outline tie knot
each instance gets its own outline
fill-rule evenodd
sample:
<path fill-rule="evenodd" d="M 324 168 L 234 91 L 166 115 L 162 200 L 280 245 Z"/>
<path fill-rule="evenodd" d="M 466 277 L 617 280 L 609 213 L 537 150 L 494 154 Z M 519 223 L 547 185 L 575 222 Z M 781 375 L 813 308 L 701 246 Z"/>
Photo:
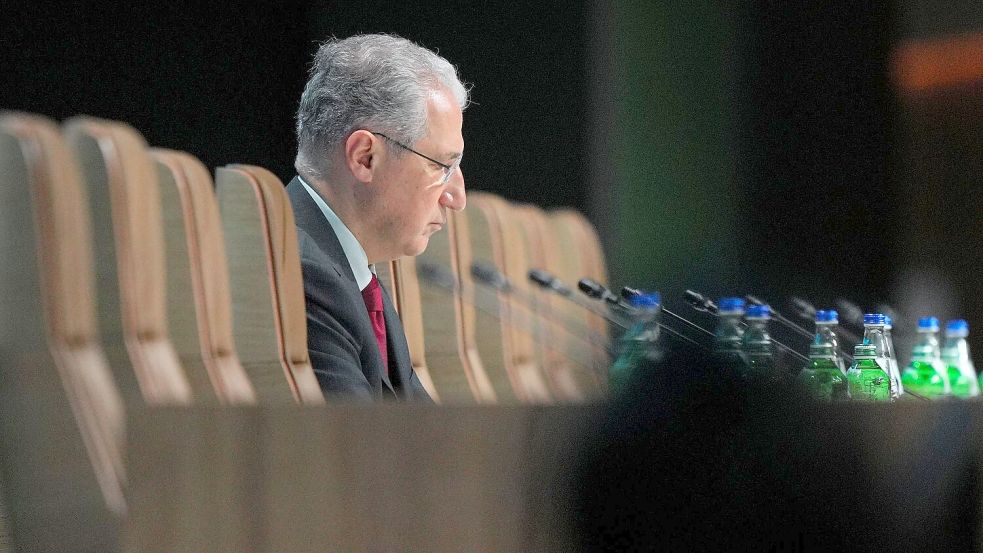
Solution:
<path fill-rule="evenodd" d="M 368 311 L 374 311 L 383 312 L 383 306 L 381 290 L 379 282 L 376 276 L 373 275 L 368 285 L 362 291 L 363 300 Z"/>

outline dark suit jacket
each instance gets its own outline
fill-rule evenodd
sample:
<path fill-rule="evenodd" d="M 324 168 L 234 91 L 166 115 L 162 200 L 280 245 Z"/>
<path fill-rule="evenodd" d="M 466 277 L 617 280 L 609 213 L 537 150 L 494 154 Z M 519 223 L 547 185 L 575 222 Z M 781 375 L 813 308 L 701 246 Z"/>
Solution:
<path fill-rule="evenodd" d="M 324 395 L 329 398 L 368 399 L 398 398 L 432 401 L 412 368 L 404 331 L 391 299 L 384 287 L 382 291 L 388 344 L 388 355 L 394 371 L 392 380 L 383 364 L 371 323 L 361 293 L 341 244 L 321 211 L 297 177 L 286 186 L 295 217 L 302 267 L 307 315 L 308 345 L 312 365 Z"/>

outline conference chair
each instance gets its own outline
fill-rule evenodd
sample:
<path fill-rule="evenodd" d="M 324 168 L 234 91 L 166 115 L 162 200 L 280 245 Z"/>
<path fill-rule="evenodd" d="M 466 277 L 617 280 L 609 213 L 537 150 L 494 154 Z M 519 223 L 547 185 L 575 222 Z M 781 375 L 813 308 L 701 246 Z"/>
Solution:
<path fill-rule="evenodd" d="M 203 164 L 187 153 L 156 149 L 151 151 L 157 169 L 163 219 L 163 228 L 166 256 L 167 316 L 170 337 L 199 401 L 207 403 L 218 401 L 223 404 L 254 403 L 256 395 L 245 371 L 239 362 L 233 342 L 229 282 L 221 224 L 211 176 Z"/>
<path fill-rule="evenodd" d="M 248 165 L 229 165 L 216 170 L 216 189 L 228 264 L 233 312 L 233 335 L 240 362 L 246 372 L 260 402 L 323 404 L 324 399 L 311 365 L 307 345 L 306 312 L 298 244 L 292 209 L 281 180 L 265 169 Z"/>
<path fill-rule="evenodd" d="M 444 403 L 494 403 L 498 400 L 495 391 L 486 373 L 474 344 L 473 307 L 465 304 L 458 290 L 449 290 L 421 278 L 420 289 L 425 350 L 430 375 Z M 455 284 L 460 283 L 457 244 L 457 234 L 460 223 L 459 219 L 449 214 L 444 230 L 431 235 L 428 246 L 424 252 L 418 256 L 417 266 L 428 263 L 447 271 L 454 277 Z"/>
<path fill-rule="evenodd" d="M 608 283 L 608 277 L 604 255 L 600 240 L 595 228 L 582 214 L 576 211 L 567 209 L 556 211 L 552 217 L 566 228 L 569 238 L 582 246 L 578 249 L 580 256 L 580 265 L 577 280 L 586 277 L 601 283 Z M 602 394 L 607 394 L 607 369 L 612 361 L 607 349 L 612 347 L 609 323 L 601 316 L 592 313 L 586 317 L 596 344 L 601 344 L 601 348 L 595 348 L 596 365 L 605 369 L 600 371 L 599 386 Z"/>
<path fill-rule="evenodd" d="M 586 398 L 574 373 L 574 366 L 582 366 L 584 360 L 572 359 L 568 350 L 571 335 L 564 321 L 559 318 L 554 303 L 561 298 L 529 282 L 528 274 L 531 269 L 544 269 L 549 271 L 554 264 L 560 245 L 552 239 L 553 235 L 545 223 L 545 217 L 540 209 L 529 204 L 513 205 L 516 220 L 525 246 L 525 257 L 522 272 L 517 274 L 515 286 L 521 287 L 534 301 L 535 315 L 539 322 L 539 338 L 536 345 L 539 351 L 543 369 L 554 398 L 564 402 L 581 402 Z"/>
<path fill-rule="evenodd" d="M 88 202 L 77 164 L 54 122 L 28 114 L 8 113 L 0 115 L 0 260 L 0 418 L 2 442 L 3 493 L 12 523 L 12 549 L 46 551 L 114 551 L 119 519 L 126 511 L 123 490 L 125 478 L 122 453 L 124 412 L 122 400 L 101 346 L 96 318 L 94 275 Z"/>
<path fill-rule="evenodd" d="M 474 326 L 474 347 L 483 365 L 500 404 L 512 404 L 520 402 L 523 395 L 521 383 L 509 361 L 511 348 L 506 301 L 500 292 L 486 288 L 475 282 L 471 272 L 471 265 L 476 261 L 484 264 L 499 265 L 502 257 L 499 231 L 486 203 L 472 193 L 468 208 L 459 213 L 455 212 L 451 215 L 456 220 L 458 271 L 463 305 L 472 309 L 464 311 L 466 325 Z"/>
<path fill-rule="evenodd" d="M 376 272 L 381 284 L 386 287 L 394 301 L 397 312 L 403 325 L 412 367 L 424 388 L 435 402 L 443 402 L 442 391 L 438 390 L 431 375 L 426 355 L 424 319 L 419 281 L 417 277 L 415 257 L 404 257 L 393 261 L 376 265 Z"/>
<path fill-rule="evenodd" d="M 542 360 L 540 352 L 536 346 L 536 341 L 541 338 L 541 326 L 533 306 L 529 304 L 526 294 L 528 287 L 525 283 L 528 269 L 524 239 L 512 206 L 502 198 L 490 194 L 472 193 L 469 197 L 469 208 L 481 209 L 494 220 L 492 227 L 496 232 L 496 241 L 502 246 L 500 259 L 493 260 L 516 287 L 519 293 L 505 295 L 502 311 L 508 327 L 505 351 L 510 355 L 506 362 L 517 385 L 514 390 L 523 403 L 552 403 L 553 396 L 542 369 Z"/>
<path fill-rule="evenodd" d="M 567 341 L 572 355 L 590 369 L 584 374 L 585 388 L 593 396 L 606 394 L 607 372 L 612 361 L 609 351 L 610 343 L 605 327 L 606 323 L 601 317 L 571 301 L 554 302 L 554 308 L 568 324 L 573 340 Z M 592 274 L 597 274 L 597 269 L 590 264 L 595 262 L 591 252 L 592 244 L 582 233 L 583 216 L 574 210 L 564 209 L 550 212 L 548 218 L 551 232 L 559 243 L 571 245 L 562 250 L 562 255 L 556 257 L 551 263 L 551 273 L 558 278 L 576 294 L 581 294 L 576 289 L 578 280 Z M 596 308 L 605 309 L 603 305 L 598 304 Z M 588 301 L 586 296 L 580 296 Z"/>
<path fill-rule="evenodd" d="M 98 323 L 104 349 L 125 401 L 129 404 L 187 404 L 212 392 L 208 390 L 193 390 L 168 335 L 164 247 L 159 193 L 156 168 L 142 136 L 127 124 L 86 117 L 78 117 L 66 121 L 64 131 L 69 145 L 79 162 L 88 193 L 96 259 Z"/>

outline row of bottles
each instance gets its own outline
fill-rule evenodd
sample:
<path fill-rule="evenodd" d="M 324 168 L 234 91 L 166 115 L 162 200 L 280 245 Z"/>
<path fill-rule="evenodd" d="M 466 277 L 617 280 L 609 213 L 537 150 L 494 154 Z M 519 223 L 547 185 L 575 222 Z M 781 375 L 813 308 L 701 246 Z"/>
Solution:
<path fill-rule="evenodd" d="M 946 326 L 946 341 L 940 346 L 940 326 L 937 317 L 924 317 L 918 321 L 919 340 L 912 349 L 911 361 L 904 371 L 900 370 L 891 335 L 892 320 L 883 314 L 864 314 L 864 331 L 862 341 L 854 347 L 852 357 L 846 354 L 837 335 L 838 315 L 835 310 L 818 310 L 815 315 L 815 333 L 809 347 L 808 364 L 799 372 L 797 379 L 815 398 L 828 401 L 848 400 L 895 401 L 907 395 L 920 398 L 971 397 L 980 395 L 983 375 L 977 376 L 966 339 L 969 331 L 968 323 L 961 319 L 950 321 Z M 772 341 L 768 328 L 772 313 L 768 305 L 746 305 L 744 298 L 730 297 L 718 301 L 717 322 L 714 334 L 714 351 L 718 358 L 739 371 L 742 378 L 748 381 L 782 380 L 786 370 L 776 366 Z M 618 355 L 610 369 L 610 382 L 613 392 L 622 389 L 637 366 L 646 362 L 658 362 L 666 352 L 660 327 L 661 297 L 657 292 L 633 295 L 629 300 L 634 312 L 633 325 L 623 334 Z"/>
<path fill-rule="evenodd" d="M 968 324 L 962 319 L 950 321 L 946 329 L 946 344 L 941 348 L 939 342 L 939 320 L 934 317 L 923 317 L 918 324 L 919 340 L 913 348 L 911 362 L 904 372 L 900 372 L 890 333 L 892 328 L 890 318 L 880 314 L 868 314 L 864 316 L 864 335 L 862 341 L 854 347 L 853 363 L 844 371 L 835 331 L 837 316 L 836 311 L 818 311 L 816 317 L 816 335 L 810 347 L 810 362 L 800 375 L 800 381 L 815 397 L 825 400 L 854 399 L 872 401 L 890 401 L 898 399 L 906 393 L 920 398 L 971 397 L 979 395 L 980 383 L 970 356 L 967 342 Z"/>

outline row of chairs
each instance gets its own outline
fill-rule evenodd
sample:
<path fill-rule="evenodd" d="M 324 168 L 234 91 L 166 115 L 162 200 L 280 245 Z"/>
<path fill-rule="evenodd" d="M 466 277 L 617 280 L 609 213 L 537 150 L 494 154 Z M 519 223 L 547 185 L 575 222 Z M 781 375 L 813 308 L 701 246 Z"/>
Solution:
<path fill-rule="evenodd" d="M 25 512 L 22 521 L 39 520 L 55 505 L 80 515 L 60 528 L 67 536 L 85 535 L 79 529 L 118 522 L 126 511 L 124 454 L 125 410 L 136 405 L 176 405 L 325 404 L 308 359 L 302 279 L 292 211 L 282 182 L 268 170 L 245 164 L 217 168 L 214 180 L 205 166 L 188 153 L 150 148 L 137 131 L 122 123 L 79 116 L 60 125 L 40 116 L 20 113 L 0 114 L 0 390 L 6 467 L 4 495 Z M 526 275 L 531 268 L 544 268 L 569 282 L 583 276 L 604 280 L 604 264 L 596 234 L 585 218 L 570 209 L 547 213 L 533 206 L 515 205 L 491 194 L 471 193 L 466 211 L 451 214 L 446 232 L 435 234 L 425 255 L 378 266 L 380 277 L 392 292 L 405 327 L 414 365 L 427 390 L 441 403 L 537 403 L 580 402 L 604 396 L 608 346 L 604 321 L 581 308 L 529 287 Z M 471 278 L 470 264 L 479 259 L 502 269 L 513 285 L 511 294 L 485 288 Z M 422 267 L 438 267 L 454 276 L 452 290 L 435 286 Z"/>

